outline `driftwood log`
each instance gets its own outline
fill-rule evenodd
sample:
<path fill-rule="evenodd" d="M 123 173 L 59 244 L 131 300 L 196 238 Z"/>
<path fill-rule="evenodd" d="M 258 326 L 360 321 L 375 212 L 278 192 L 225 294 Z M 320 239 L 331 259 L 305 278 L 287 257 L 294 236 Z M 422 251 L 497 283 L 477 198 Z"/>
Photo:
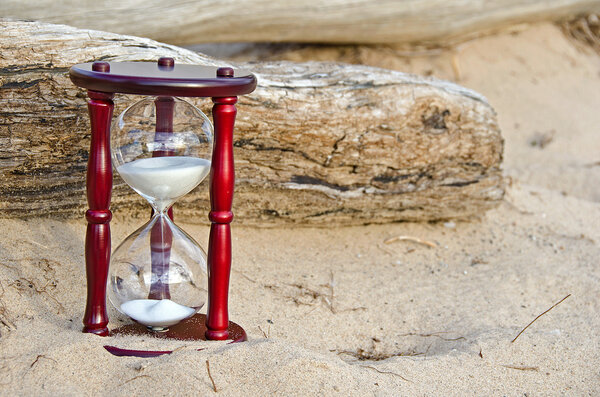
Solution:
<path fill-rule="evenodd" d="M 387 0 L 277 0 L 241 0 L 231 1 L 209 0 L 183 1 L 145 0 L 39 0 L 35 1 L 3 0 L 0 9 L 0 16 L 67 24 L 82 28 L 103 30 L 123 34 L 131 34 L 179 45 L 213 42 L 288 42 L 339 43 L 406 43 L 438 46 L 467 38 L 475 34 L 486 33 L 519 23 L 560 19 L 580 13 L 600 11 L 600 0 L 413 0 L 409 1 Z"/>
<path fill-rule="evenodd" d="M 452 83 L 377 68 L 330 63 L 297 63 L 275 62 L 240 65 L 257 73 L 259 85 L 254 93 L 240 98 L 235 132 L 236 186 L 234 209 L 237 220 L 249 224 L 301 223 L 306 224 L 342 223 L 347 224 L 376 223 L 406 220 L 423 221 L 461 218 L 481 213 L 497 204 L 503 196 L 503 181 L 500 168 L 503 143 L 494 111 L 481 95 Z M 160 56 L 171 56 L 181 63 L 220 65 L 227 64 L 187 50 L 146 39 L 35 22 L 0 21 L 0 214 L 6 217 L 49 216 L 82 216 L 86 208 L 84 179 L 90 138 L 85 91 L 74 86 L 68 79 L 68 67 L 76 63 L 102 59 L 112 61 L 155 60 Z M 208 196 L 204 185 L 176 204 L 176 216 L 188 222 L 207 222 Z M 148 215 L 148 206 L 116 176 L 112 210 Z M 137 98 L 117 95 L 115 115 Z M 196 100 L 196 104 L 210 115 L 210 100 Z"/>

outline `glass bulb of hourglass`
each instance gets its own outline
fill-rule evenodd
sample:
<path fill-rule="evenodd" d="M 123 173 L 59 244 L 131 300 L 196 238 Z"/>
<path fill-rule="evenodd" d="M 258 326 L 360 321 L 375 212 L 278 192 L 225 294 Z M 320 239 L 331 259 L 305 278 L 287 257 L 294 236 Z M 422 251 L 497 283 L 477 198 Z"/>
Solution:
<path fill-rule="evenodd" d="M 199 109 L 180 99 L 170 97 L 145 98 L 125 110 L 116 120 L 112 128 L 111 147 L 113 164 L 124 181 L 151 204 L 153 211 L 152 219 L 124 240 L 112 253 L 109 276 L 109 299 L 117 310 L 153 330 L 161 331 L 193 315 L 203 307 L 206 301 L 207 275 L 206 254 L 196 241 L 173 223 L 169 216 L 168 211 L 175 201 L 188 193 L 200 184 L 209 173 L 213 131 L 210 121 Z"/>

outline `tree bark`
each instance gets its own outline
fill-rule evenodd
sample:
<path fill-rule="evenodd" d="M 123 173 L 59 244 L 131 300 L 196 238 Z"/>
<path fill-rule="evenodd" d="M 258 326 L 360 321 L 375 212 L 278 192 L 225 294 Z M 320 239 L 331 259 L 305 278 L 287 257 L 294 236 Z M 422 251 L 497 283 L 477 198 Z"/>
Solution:
<path fill-rule="evenodd" d="M 422 221 L 462 218 L 481 213 L 497 204 L 503 195 L 503 180 L 500 168 L 503 144 L 494 110 L 481 95 L 449 82 L 370 67 L 331 63 L 303 63 L 273 62 L 238 65 L 257 73 L 258 87 L 252 94 L 240 97 L 234 142 L 236 166 L 236 190 L 233 207 L 237 220 L 246 224 L 359 224 L 409 220 Z M 83 216 L 85 209 L 85 172 L 90 136 L 85 91 L 74 86 L 68 78 L 68 68 L 73 64 L 101 59 L 109 61 L 154 61 L 161 56 L 170 56 L 180 63 L 227 66 L 223 62 L 187 50 L 146 39 L 35 22 L 0 21 L 0 212 L 2 216 Z M 209 204 L 204 185 L 176 203 L 176 218 L 205 223 Z M 148 206 L 116 176 L 112 210 L 148 215 Z M 116 114 L 138 97 L 115 95 Z M 210 115 L 210 99 L 198 99 L 192 101 Z"/>
<path fill-rule="evenodd" d="M 63 23 L 82 28 L 95 29 L 140 36 L 179 45 L 212 42 L 301 42 L 324 43 L 407 43 L 437 46 L 520 23 L 560 19 L 580 13 L 600 11 L 600 0 L 421 0 L 332 0 L 328 1 L 310 0 L 239 0 L 235 1 L 207 0 L 188 1 L 138 0 L 65 0 L 61 1 L 47 0 L 28 1 L 16 0 L 2 0 L 2 17 L 23 18 L 55 23 Z"/>

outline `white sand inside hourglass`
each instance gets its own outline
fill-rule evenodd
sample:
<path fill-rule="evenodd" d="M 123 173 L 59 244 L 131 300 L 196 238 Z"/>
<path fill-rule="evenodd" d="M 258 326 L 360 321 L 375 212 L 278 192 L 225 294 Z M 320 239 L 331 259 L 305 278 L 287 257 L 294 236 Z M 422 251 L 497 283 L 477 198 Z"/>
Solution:
<path fill-rule="evenodd" d="M 160 330 L 178 323 L 182 320 L 191 316 L 196 312 L 196 309 L 176 303 L 169 299 L 156 300 L 154 299 L 137 299 L 126 302 L 121 305 L 122 312 L 136 321 L 149 327 Z"/>
<path fill-rule="evenodd" d="M 174 156 L 159 157 L 140 159 L 119 166 L 117 170 L 126 183 L 142 195 L 156 202 L 159 208 L 161 202 L 167 202 L 171 205 L 171 201 L 188 193 L 198 185 L 206 176 L 210 170 L 210 161 L 196 157 Z"/>

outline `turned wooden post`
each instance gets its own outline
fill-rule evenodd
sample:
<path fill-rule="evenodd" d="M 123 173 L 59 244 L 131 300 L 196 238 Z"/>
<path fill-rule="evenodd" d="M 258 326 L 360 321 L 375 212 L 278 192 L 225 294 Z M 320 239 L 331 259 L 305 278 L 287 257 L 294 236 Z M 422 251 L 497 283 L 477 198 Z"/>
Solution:
<path fill-rule="evenodd" d="M 212 111 L 215 132 L 210 177 L 210 193 L 211 209 L 209 216 L 211 223 L 208 252 L 208 274 L 209 280 L 208 289 L 209 303 L 207 311 L 206 332 L 206 338 L 212 340 L 223 340 L 228 338 L 228 293 L 231 262 L 231 238 L 230 223 L 233 218 L 232 205 L 234 186 L 233 131 L 237 111 L 235 105 L 238 97 L 212 97 L 214 105 Z M 233 68 L 218 68 L 217 77 L 233 77 Z"/>
<path fill-rule="evenodd" d="M 87 177 L 86 184 L 89 209 L 86 213 L 86 218 L 88 223 L 86 235 L 85 250 L 87 285 L 87 300 L 85 314 L 83 319 L 84 331 L 104 336 L 108 335 L 108 318 L 106 308 L 106 289 L 111 247 L 110 222 L 112 214 L 109 209 L 112 190 L 112 167 L 110 157 L 110 128 L 114 105 L 112 101 L 113 94 L 89 90 L 88 94 L 89 98 L 88 105 L 91 123 L 91 140 L 87 171 Z M 93 70 L 99 72 L 109 72 L 110 68 L 109 64 L 105 62 L 94 62 Z"/>

